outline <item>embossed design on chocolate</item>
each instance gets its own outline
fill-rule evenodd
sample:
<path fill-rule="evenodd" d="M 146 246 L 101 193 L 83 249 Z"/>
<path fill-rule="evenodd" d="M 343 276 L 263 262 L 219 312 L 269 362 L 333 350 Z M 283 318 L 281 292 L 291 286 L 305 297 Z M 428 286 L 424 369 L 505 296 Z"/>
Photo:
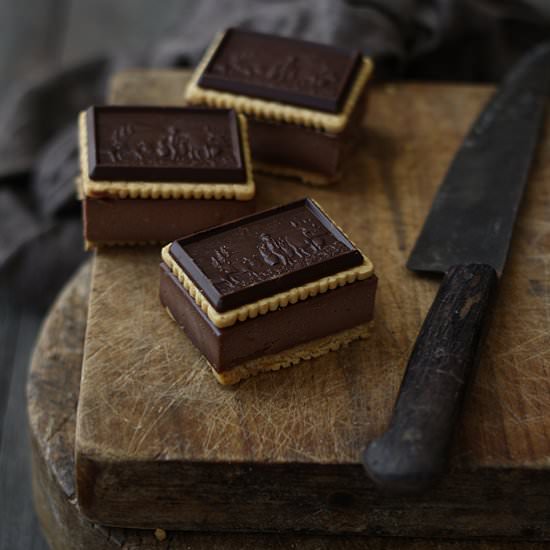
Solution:
<path fill-rule="evenodd" d="M 249 255 L 243 255 L 242 247 L 225 244 L 215 250 L 209 261 L 216 271 L 208 273 L 212 283 L 221 294 L 255 284 L 301 269 L 348 251 L 346 246 L 334 238 L 327 228 L 323 226 L 307 212 L 299 219 L 290 221 L 285 234 L 263 232 L 256 236 L 256 242 Z"/>
<path fill-rule="evenodd" d="M 176 162 L 191 166 L 205 167 L 212 166 L 235 166 L 237 163 L 230 139 L 225 133 L 214 133 L 209 125 L 204 125 L 197 134 L 193 135 L 188 131 L 173 125 L 157 128 L 157 134 L 143 137 L 142 133 L 135 125 L 122 123 L 112 131 L 110 142 L 98 152 L 99 161 L 112 164 L 123 164 L 134 163 L 142 165 L 157 165 L 170 164 Z"/>
<path fill-rule="evenodd" d="M 88 141 L 90 149 L 89 162 L 90 178 L 96 180 L 131 181 L 210 182 L 215 183 L 244 182 L 246 178 L 237 119 L 234 111 L 181 108 L 135 107 L 120 107 L 108 106 L 90 108 L 87 113 Z"/>
<path fill-rule="evenodd" d="M 364 258 L 361 254 L 312 201 L 306 199 L 254 215 L 175 241 L 170 251 L 175 260 L 218 311 L 226 311 L 250 302 L 362 264 Z"/>
<path fill-rule="evenodd" d="M 229 54 L 226 61 L 219 61 L 212 66 L 212 73 L 228 78 L 237 79 L 251 83 L 283 87 L 303 93 L 322 96 L 331 97 L 338 91 L 337 87 L 341 78 L 341 72 L 329 67 L 320 56 L 310 54 L 286 55 L 281 60 L 270 63 L 265 63 L 265 57 L 257 50 Z"/>
<path fill-rule="evenodd" d="M 359 53 L 321 44 L 230 28 L 225 34 L 218 48 L 200 78 L 199 83 L 201 87 L 225 91 L 332 112 L 340 112 L 360 63 L 361 57 Z"/>

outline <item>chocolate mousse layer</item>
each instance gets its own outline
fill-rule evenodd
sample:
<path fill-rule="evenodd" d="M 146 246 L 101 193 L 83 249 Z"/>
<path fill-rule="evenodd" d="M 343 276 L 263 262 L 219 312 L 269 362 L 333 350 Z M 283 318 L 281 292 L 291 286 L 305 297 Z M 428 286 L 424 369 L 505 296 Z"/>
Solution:
<path fill-rule="evenodd" d="M 93 198 L 85 197 L 83 201 L 83 211 L 84 233 L 86 240 L 94 244 L 153 242 L 166 243 L 177 237 L 186 235 L 251 214 L 255 209 L 255 200 L 228 200 L 142 199 L 125 199 Z"/>
<path fill-rule="evenodd" d="M 307 299 L 269 313 L 223 328 L 216 327 L 200 308 L 165 264 L 161 262 L 160 277 L 160 300 L 193 343 L 205 356 L 216 371 L 223 372 L 253 358 L 274 354 L 301 344 L 310 341 L 343 331 L 373 319 L 377 279 L 375 274 L 364 280 L 355 282 Z"/>
<path fill-rule="evenodd" d="M 356 105 L 345 130 L 337 135 L 324 131 L 301 126 L 278 122 L 249 118 L 249 131 L 251 152 L 255 165 L 260 169 L 270 172 L 277 173 L 277 168 L 286 167 L 318 176 L 329 182 L 339 178 L 344 170 L 346 162 L 349 158 L 361 137 L 361 127 L 367 105 L 366 92 Z"/>

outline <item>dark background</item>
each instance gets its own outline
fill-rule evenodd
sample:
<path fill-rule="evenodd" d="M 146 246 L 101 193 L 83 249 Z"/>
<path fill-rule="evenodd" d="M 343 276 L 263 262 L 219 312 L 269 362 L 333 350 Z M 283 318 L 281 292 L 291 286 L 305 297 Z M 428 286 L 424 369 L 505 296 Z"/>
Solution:
<path fill-rule="evenodd" d="M 531 46 L 550 37 L 550 2 L 546 0 L 307 0 L 158 0 L 0 0 L 0 550 L 45 548 L 32 510 L 28 464 L 28 443 L 25 428 L 25 380 L 30 355 L 42 318 L 58 290 L 84 259 L 78 206 L 73 195 L 73 179 L 77 172 L 75 120 L 78 110 L 102 100 L 109 75 L 123 67 L 193 65 L 216 31 L 232 25 L 355 47 L 376 58 L 378 79 L 422 79 L 496 83 L 516 59 Z"/>

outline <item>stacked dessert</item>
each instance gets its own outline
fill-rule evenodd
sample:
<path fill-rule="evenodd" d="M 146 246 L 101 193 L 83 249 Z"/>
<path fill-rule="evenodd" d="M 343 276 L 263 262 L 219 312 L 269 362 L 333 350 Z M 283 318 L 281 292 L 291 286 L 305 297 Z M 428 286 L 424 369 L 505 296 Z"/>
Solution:
<path fill-rule="evenodd" d="M 305 199 L 265 211 L 178 240 L 162 249 L 161 280 L 161 301 L 178 324 L 206 357 L 218 381 L 224 384 L 232 384 L 261 372 L 277 370 L 334 350 L 356 339 L 368 337 L 373 316 L 374 299 L 377 281 L 372 264 L 349 240 L 313 200 Z"/>
<path fill-rule="evenodd" d="M 81 181 L 83 199 L 84 237 L 89 246 L 121 244 L 163 243 L 184 235 L 242 216 L 254 210 L 255 187 L 252 172 L 246 118 L 231 110 L 149 107 L 130 107 L 104 106 L 92 107 L 79 118 Z"/>
<path fill-rule="evenodd" d="M 372 75 L 373 65 L 371 60 L 362 56 L 358 51 L 236 29 L 230 29 L 218 36 L 206 53 L 194 74 L 185 94 L 186 101 L 191 104 L 212 107 L 232 108 L 248 116 L 253 160 L 255 169 L 278 175 L 296 177 L 311 184 L 325 184 L 334 182 L 341 178 L 347 160 L 359 136 L 361 123 L 366 106 L 367 85 Z"/>
<path fill-rule="evenodd" d="M 84 237 L 88 246 L 170 243 L 162 251 L 160 297 L 162 304 L 206 358 L 219 382 L 230 385 L 259 372 L 276 370 L 328 352 L 368 334 L 372 319 L 377 280 L 370 260 L 362 254 L 313 200 L 305 199 L 254 215 L 256 188 L 252 169 L 297 177 L 310 183 L 327 183 L 339 178 L 361 125 L 372 62 L 355 51 L 230 28 L 214 41 L 184 92 L 188 107 L 95 106 L 80 114 L 80 188 L 83 201 Z"/>

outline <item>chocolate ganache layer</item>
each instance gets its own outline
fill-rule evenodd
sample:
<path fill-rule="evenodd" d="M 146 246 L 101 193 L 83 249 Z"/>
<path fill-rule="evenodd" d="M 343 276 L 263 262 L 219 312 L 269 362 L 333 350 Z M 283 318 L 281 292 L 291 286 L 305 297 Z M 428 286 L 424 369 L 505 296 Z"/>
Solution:
<path fill-rule="evenodd" d="M 325 176 L 329 181 L 341 175 L 354 147 L 361 138 L 361 128 L 367 105 L 367 92 L 365 91 L 357 102 L 349 118 L 349 122 L 344 131 L 338 134 L 333 134 L 323 131 L 298 125 L 252 118 L 248 118 L 251 153 L 254 161 L 275 167 L 283 166 Z"/>
<path fill-rule="evenodd" d="M 190 200 L 172 199 L 127 199 L 91 198 L 85 197 L 83 201 L 84 236 L 89 243 L 95 244 L 119 242 L 128 243 L 151 242 L 170 242 L 180 237 L 251 214 L 255 209 L 255 200 L 210 200 L 194 199 Z"/>
<path fill-rule="evenodd" d="M 160 285 L 160 300 L 193 343 L 203 354 L 218 372 L 226 371 L 249 360 L 283 351 L 307 342 L 346 330 L 373 320 L 377 279 L 374 274 L 367 279 L 340 287 L 255 318 L 240 322 L 226 328 L 217 328 L 195 302 L 166 265 L 161 262 Z"/>

